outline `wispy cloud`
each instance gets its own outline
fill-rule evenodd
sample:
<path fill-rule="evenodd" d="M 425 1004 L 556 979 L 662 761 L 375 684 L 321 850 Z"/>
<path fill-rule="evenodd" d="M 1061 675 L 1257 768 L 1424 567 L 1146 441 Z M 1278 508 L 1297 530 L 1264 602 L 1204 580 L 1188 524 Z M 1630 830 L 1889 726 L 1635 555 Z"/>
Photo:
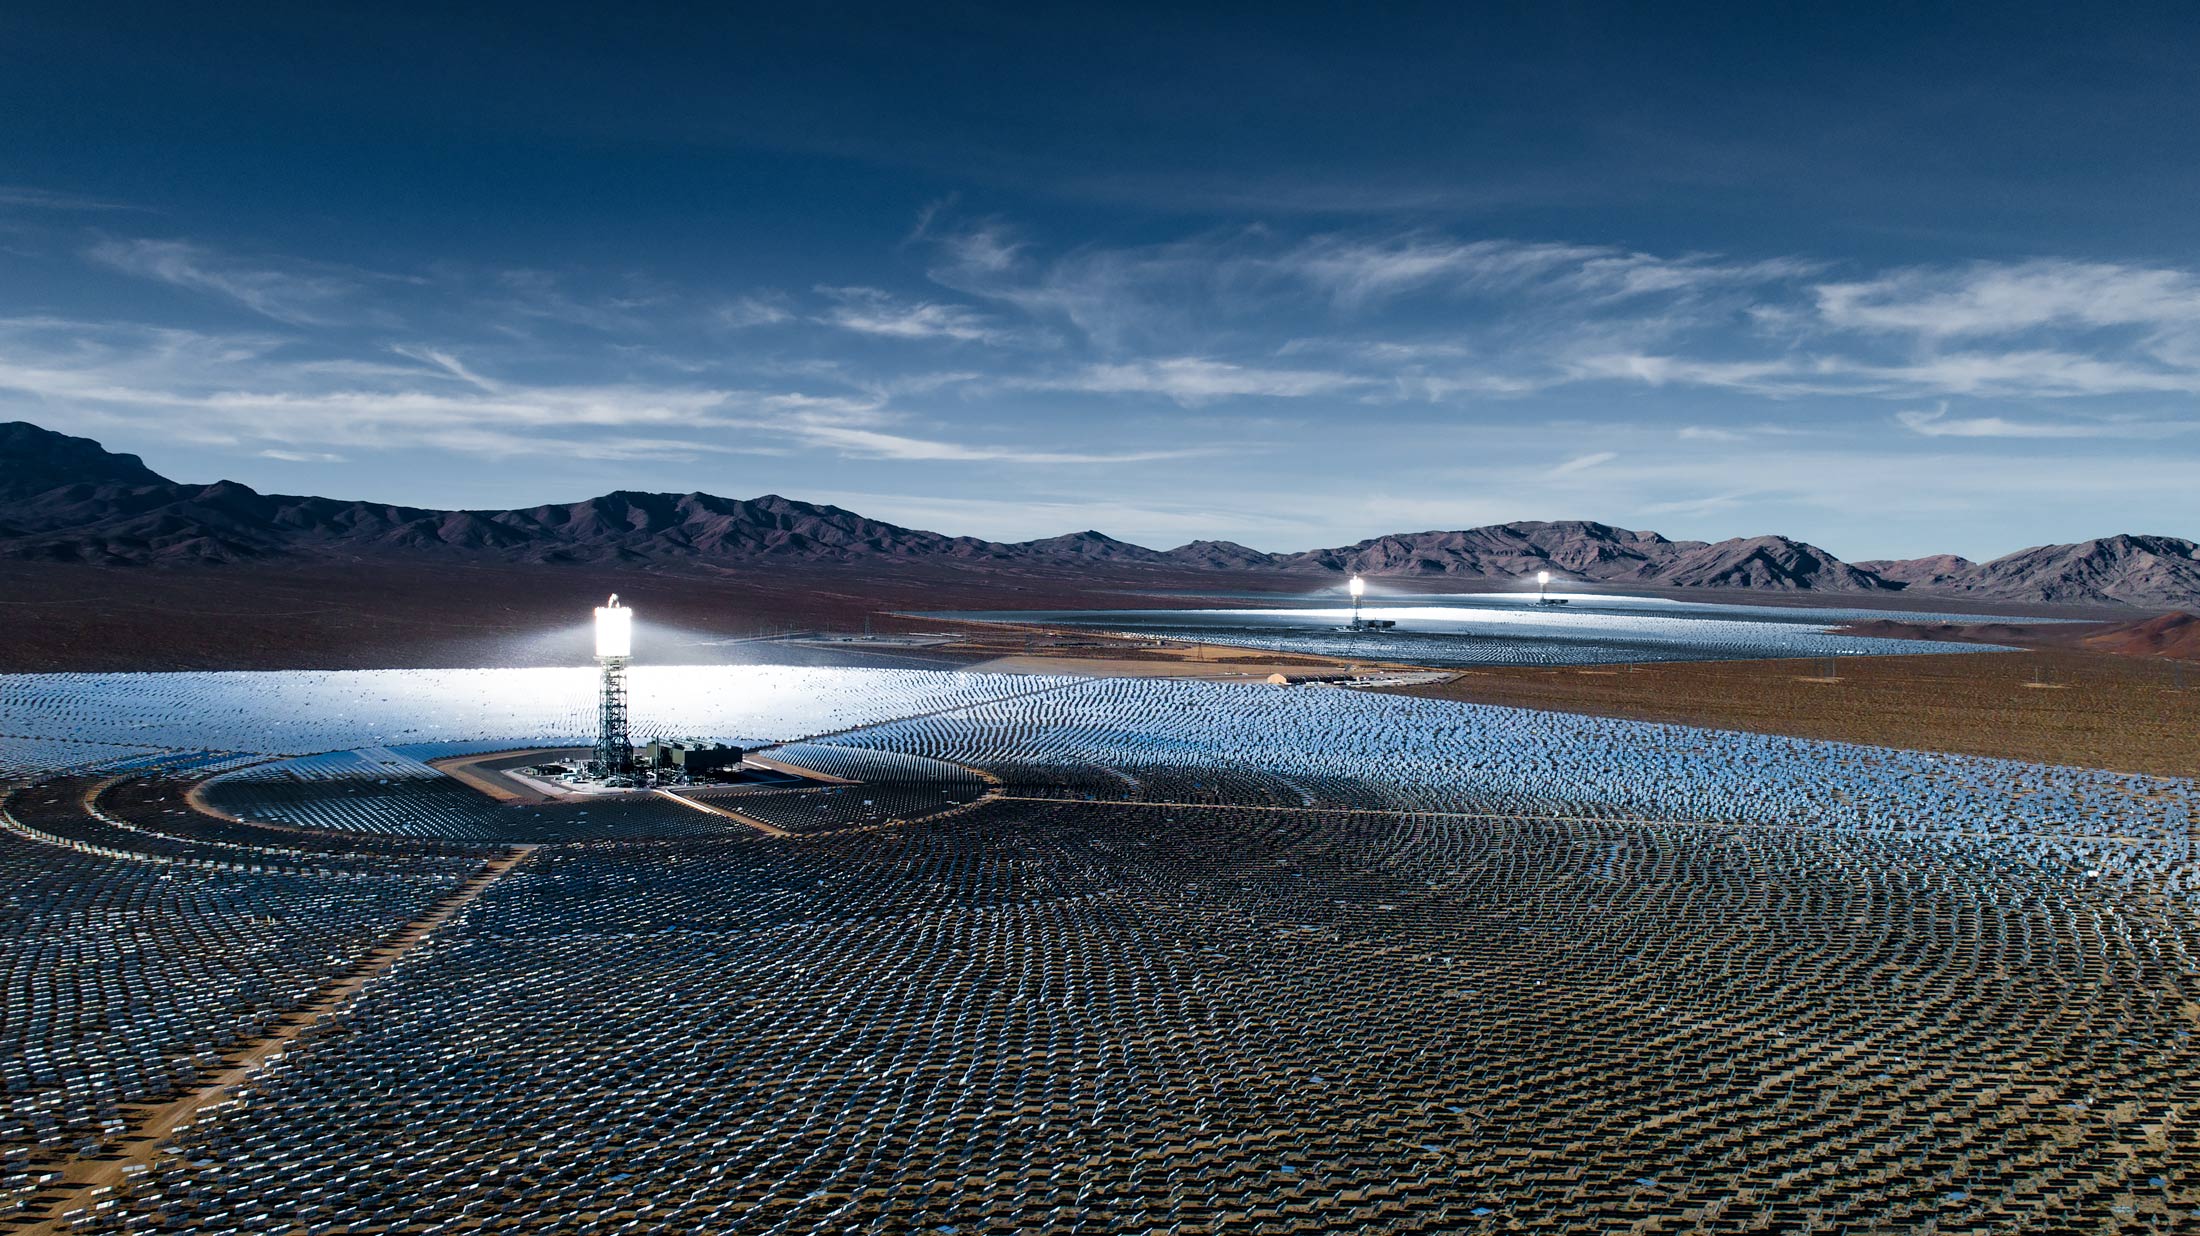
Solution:
<path fill-rule="evenodd" d="M 21 185 L 0 185 L 0 207 L 12 207 L 65 212 L 109 212 L 138 209 L 125 203 L 82 195 Z"/>
<path fill-rule="evenodd" d="M 995 274 L 1008 271 L 1017 265 L 1021 252 L 1027 247 L 1005 224 L 997 220 L 987 220 L 941 238 L 940 244 L 953 265 L 963 270 Z"/>
<path fill-rule="evenodd" d="M 1970 351 L 1891 361 L 1829 353 L 1742 360 L 1706 360 L 1677 355 L 1627 353 L 1588 355 L 1566 362 L 1569 377 L 1581 381 L 1627 380 L 1654 386 L 1698 386 L 1783 398 L 1830 395 L 1906 398 L 1945 396 L 1979 398 L 2074 398 L 2145 394 L 2200 394 L 2200 369 L 2173 366 L 2130 356 L 2102 357 L 2048 348 L 1996 352 Z"/>
<path fill-rule="evenodd" d="M 1385 240 L 1331 238 L 1321 238 L 1275 256 L 1276 267 L 1329 292 L 1339 301 L 1352 307 L 1438 283 L 1455 292 L 1516 291 L 1561 272 L 1577 271 L 1582 264 L 1606 252 L 1596 247 L 1486 240 L 1461 243 L 1418 237 Z"/>
<path fill-rule="evenodd" d="M 610 289 L 596 288 L 576 290 L 573 279 L 559 272 L 533 269 L 504 269 L 489 275 L 486 287 L 469 292 L 476 302 L 473 310 L 515 333 L 529 333 L 545 325 L 615 335 L 642 333 L 652 325 L 651 311 L 662 307 L 670 297 L 666 289 L 630 278 L 613 280 Z"/>
<path fill-rule="evenodd" d="M 1034 465 L 1106 465 L 1192 457 L 1215 449 L 1199 445 L 1159 449 L 1099 450 L 922 433 L 880 393 L 857 396 L 631 382 L 555 384 L 488 377 L 449 350 L 406 344 L 391 351 L 413 364 L 365 365 L 299 357 L 288 340 L 38 319 L 0 320 L 0 402 L 32 401 L 68 406 L 77 414 L 191 441 L 247 447 L 266 457 L 295 462 L 332 460 L 338 447 L 354 451 L 429 447 L 489 457 L 578 453 L 602 459 L 691 458 L 702 453 L 772 453 L 812 449 L 849 457 L 917 462 L 1000 462 Z"/>
<path fill-rule="evenodd" d="M 1702 517 L 1733 510 L 1757 495 L 1749 490 L 1647 502 L 1636 508 L 1644 514 L 1652 516 L 1674 514 L 1692 517 Z"/>
<path fill-rule="evenodd" d="M 1264 228 L 1225 229 L 1152 245 L 1076 248 L 1050 257 L 996 220 L 957 229 L 937 219 L 928 230 L 939 256 L 930 273 L 941 283 L 1041 320 L 1066 322 L 1111 358 L 1088 373 L 1086 385 L 1185 401 L 1291 393 L 1260 382 L 1202 384 L 1203 375 L 1167 368 L 1195 348 L 1211 363 L 1263 369 L 1246 344 L 1264 341 L 1268 355 L 1324 355 L 1340 363 L 1320 391 L 1382 385 L 1392 398 L 1440 401 L 1529 394 L 1583 381 L 1705 388 L 1790 400 L 1817 397 L 2087 398 L 2200 393 L 2200 277 L 2182 269 L 2057 260 L 1902 269 L 1863 279 L 1823 280 L 1826 263 L 1806 256 L 1663 255 L 1611 246 L 1411 233 L 1331 233 L 1293 238 Z"/>
<path fill-rule="evenodd" d="M 1836 328 L 1911 333 L 1931 338 L 2010 334 L 2053 326 L 2088 328 L 2200 323 L 2200 278 L 2182 269 L 2051 259 L 2012 263 L 1976 263 L 1949 268 L 1909 268 L 1861 281 L 1825 283 L 1814 289 L 1818 314 Z"/>
<path fill-rule="evenodd" d="M 1950 417 L 1947 401 L 1930 410 L 1906 410 L 1895 413 L 1895 421 L 1911 432 L 1924 437 L 2024 439 L 2160 438 L 2200 429 L 2200 421 L 2125 417 L 2085 420 L 2012 419 L 1997 415 Z"/>
<path fill-rule="evenodd" d="M 1745 287 L 1799 278 L 1820 268 L 1816 263 L 1787 258 L 1737 262 L 1699 254 L 1665 257 L 1610 247 L 1496 240 L 1461 242 L 1425 235 L 1384 239 L 1321 237 L 1276 256 L 1276 267 L 1330 291 L 1342 303 L 1357 306 L 1413 290 L 1429 289 L 1452 295 L 1526 294 L 1579 297 L 1607 302 L 1639 297 L 1691 293 L 1719 287 Z"/>
<path fill-rule="evenodd" d="M 503 384 L 478 373 L 449 351 L 425 345 L 401 344 L 390 349 L 396 354 L 421 362 L 431 371 L 454 378 L 478 389 L 491 392 L 499 390 Z"/>
<path fill-rule="evenodd" d="M 873 407 L 835 400 L 772 398 L 761 400 L 767 415 L 758 427 L 810 444 L 873 460 L 903 460 L 907 462 L 1002 462 L 1006 464 L 1140 464 L 1157 460 L 1181 460 L 1213 452 L 1200 446 L 1152 451 L 1068 451 L 990 442 L 956 442 L 899 431 L 903 418 Z"/>
<path fill-rule="evenodd" d="M 1611 462 L 1619 457 L 1616 451 L 1599 451 L 1573 457 L 1550 469 L 1548 475 L 1555 478 L 1571 475 L 1590 470 Z"/>
<path fill-rule="evenodd" d="M 420 346 L 403 350 L 409 364 L 330 363 L 283 339 L 86 322 L 17 319 L 0 323 L 0 398 L 11 404 L 69 408 L 72 418 L 118 424 L 174 440 L 303 454 L 431 448 L 495 458 L 585 451 L 608 459 L 741 448 L 730 392 L 715 389 L 658 387 L 632 383 L 543 384 L 495 382 L 481 377 L 445 351 Z M 713 431 L 722 429 L 729 446 L 712 445 Z"/>
<path fill-rule="evenodd" d="M 1049 257 L 1037 256 L 1036 247 L 999 220 L 963 223 L 934 219 L 928 233 L 937 255 L 928 272 L 933 282 L 963 294 L 1002 304 L 1042 322 L 1068 324 L 1088 340 L 1107 346 L 1167 329 L 1173 315 L 1166 306 L 1211 302 L 1215 290 L 1205 282 L 1213 275 L 1217 256 L 1214 245 L 1207 237 L 1159 245 L 1122 248 L 1088 247 Z"/>
<path fill-rule="evenodd" d="M 1093 365 L 1062 378 L 1033 380 L 1030 385 L 1041 388 L 1094 393 L 1160 395 L 1187 407 L 1238 397 L 1293 398 L 1344 393 L 1369 386 L 1371 379 L 1351 374 L 1317 370 L 1268 368 L 1234 364 L 1200 357 L 1173 357 L 1129 363 Z"/>
<path fill-rule="evenodd" d="M 1222 230 L 1160 243 L 1120 247 L 1084 246 L 1048 258 L 997 220 L 956 229 L 934 222 L 929 231 L 940 257 L 930 272 L 936 281 L 959 291 L 1012 305 L 1037 317 L 1065 320 L 1103 346 L 1117 346 L 1178 331 L 1186 324 L 1324 310 L 1360 319 L 1412 294 L 1494 302 L 1525 299 L 1545 304 L 1569 304 L 1604 315 L 1629 302 L 1655 301 L 1668 312 L 1676 302 L 1798 280 L 1823 268 L 1802 258 L 1732 260 L 1705 254 L 1662 256 L 1607 246 L 1492 238 L 1463 240 L 1428 232 L 1322 234 L 1294 238 L 1260 227 Z"/>
<path fill-rule="evenodd" d="M 713 319 L 717 325 L 733 329 L 778 325 L 792 321 L 795 315 L 785 302 L 785 297 L 777 294 L 755 294 L 739 297 L 719 307 L 713 314 Z"/>
<path fill-rule="evenodd" d="M 1589 354 L 1563 362 L 1567 377 L 1576 381 L 1628 380 L 1652 386 L 1678 385 L 1716 387 L 1770 395 L 1793 394 L 1832 390 L 1833 371 L 1825 362 L 1787 358 L 1760 360 L 1703 360 L 1679 356 L 1636 353 Z"/>
<path fill-rule="evenodd" d="M 335 272 L 280 268 L 245 261 L 198 244 L 180 240 L 116 239 L 97 242 L 85 252 L 91 261 L 122 273 L 225 299 L 271 319 L 293 325 L 330 325 L 352 316 L 348 303 L 358 290 L 357 280 Z"/>
<path fill-rule="evenodd" d="M 835 327 L 867 335 L 910 340 L 942 339 L 972 343 L 999 344 L 1014 341 L 1015 335 L 968 307 L 935 301 L 904 301 L 881 289 L 868 287 L 820 287 L 818 291 L 835 303 L 820 320 Z"/>

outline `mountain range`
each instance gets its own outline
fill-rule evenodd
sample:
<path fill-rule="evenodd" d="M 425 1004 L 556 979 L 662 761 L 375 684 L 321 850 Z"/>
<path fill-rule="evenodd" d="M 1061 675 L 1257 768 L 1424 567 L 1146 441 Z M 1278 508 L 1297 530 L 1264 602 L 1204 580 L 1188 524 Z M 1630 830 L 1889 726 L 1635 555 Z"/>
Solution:
<path fill-rule="evenodd" d="M 1911 592 L 2026 602 L 2117 603 L 2142 607 L 2188 606 L 2200 600 L 2200 546 L 2169 536 L 2120 535 L 2028 549 L 1983 564 L 1952 556 L 1847 563 L 1810 544 L 1777 535 L 1693 542 L 1586 521 L 1519 522 L 1461 530 L 1392 534 L 1337 548 L 1274 555 L 1225 541 L 1197 541 L 1169 550 L 1153 550 L 1090 531 L 1012 544 L 908 529 L 837 508 L 771 495 L 751 500 L 622 491 L 575 503 L 513 510 L 451 511 L 312 497 L 262 494 L 235 481 L 185 485 L 160 476 L 135 456 L 107 451 L 96 442 L 16 421 L 0 425 L 0 557 L 122 566 L 233 562 L 296 555 L 492 556 L 504 562 L 659 564 L 754 561 L 829 562 L 936 559 L 1029 566 L 1132 565 L 1219 572 L 1277 571 L 1512 580 L 1547 569 L 1560 578 L 1635 586 L 1725 588 L 1869 594 Z"/>

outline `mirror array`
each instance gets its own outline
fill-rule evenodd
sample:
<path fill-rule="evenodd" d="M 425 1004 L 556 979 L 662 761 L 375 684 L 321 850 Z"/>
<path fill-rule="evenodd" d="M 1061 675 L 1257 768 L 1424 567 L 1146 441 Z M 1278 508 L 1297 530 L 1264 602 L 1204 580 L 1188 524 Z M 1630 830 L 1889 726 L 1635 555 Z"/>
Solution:
<path fill-rule="evenodd" d="M 2200 981 L 2191 876 L 2192 783 L 1317 690 L 1130 681 L 971 684 L 896 698 L 882 675 L 876 722 L 774 752 L 856 786 L 726 796 L 792 826 L 780 837 L 690 811 L 685 832 L 610 818 L 548 830 L 403 768 L 427 750 L 305 760 L 300 776 L 163 774 L 18 785 L 7 800 L 0 859 L 24 884 L 1 918 L 5 1205 L 36 1206 L 40 1176 L 67 1157 L 119 1149 L 133 1112 L 181 1090 L 515 840 L 543 841 L 127 1185 L 78 1215 L 83 1232 L 903 1232 L 2183 1230 L 2200 1218 Z M 194 812 L 181 796 L 192 783 L 240 819 Z"/>
<path fill-rule="evenodd" d="M 1187 641 L 1297 655 L 1372 659 L 1422 666 L 1556 666 L 1806 657 L 1893 656 L 1997 650 L 1992 645 L 1939 643 L 1840 634 L 1839 626 L 1887 616 L 1881 611 L 1796 606 L 1778 607 L 1669 602 L 1588 594 L 1563 597 L 1560 604 L 1540 605 L 1532 594 L 1440 597 L 1390 596 L 1356 611 L 1342 608 L 1124 609 L 1069 611 L 969 611 L 928 615 L 960 621 L 1092 631 L 1149 640 Z M 1976 614 L 1913 614 L 1904 617 L 1917 622 L 1990 622 L 1996 619 Z M 1392 625 L 1370 630 L 1351 626 L 1354 614 Z"/>

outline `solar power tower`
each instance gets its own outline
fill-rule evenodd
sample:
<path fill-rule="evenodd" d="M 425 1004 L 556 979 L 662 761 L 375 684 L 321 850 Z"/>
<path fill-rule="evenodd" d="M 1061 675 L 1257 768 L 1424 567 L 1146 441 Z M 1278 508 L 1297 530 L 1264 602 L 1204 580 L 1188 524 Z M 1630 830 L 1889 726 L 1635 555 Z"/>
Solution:
<path fill-rule="evenodd" d="M 598 776 L 631 774 L 634 768 L 634 756 L 628 728 L 625 672 L 632 648 L 632 611 L 621 606 L 617 595 L 612 593 L 606 606 L 595 608 L 596 659 L 600 669 L 599 725 L 594 762 Z"/>

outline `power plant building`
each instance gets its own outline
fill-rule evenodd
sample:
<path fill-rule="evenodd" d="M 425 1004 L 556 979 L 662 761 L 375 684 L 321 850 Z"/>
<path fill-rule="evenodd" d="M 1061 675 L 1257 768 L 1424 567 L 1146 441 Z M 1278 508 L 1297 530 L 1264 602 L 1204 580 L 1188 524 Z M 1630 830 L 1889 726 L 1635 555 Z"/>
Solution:
<path fill-rule="evenodd" d="M 742 747 L 696 739 L 658 739 L 650 742 L 638 753 L 645 764 L 657 770 L 678 770 L 690 777 L 709 776 L 721 770 L 739 765 L 746 753 Z"/>

